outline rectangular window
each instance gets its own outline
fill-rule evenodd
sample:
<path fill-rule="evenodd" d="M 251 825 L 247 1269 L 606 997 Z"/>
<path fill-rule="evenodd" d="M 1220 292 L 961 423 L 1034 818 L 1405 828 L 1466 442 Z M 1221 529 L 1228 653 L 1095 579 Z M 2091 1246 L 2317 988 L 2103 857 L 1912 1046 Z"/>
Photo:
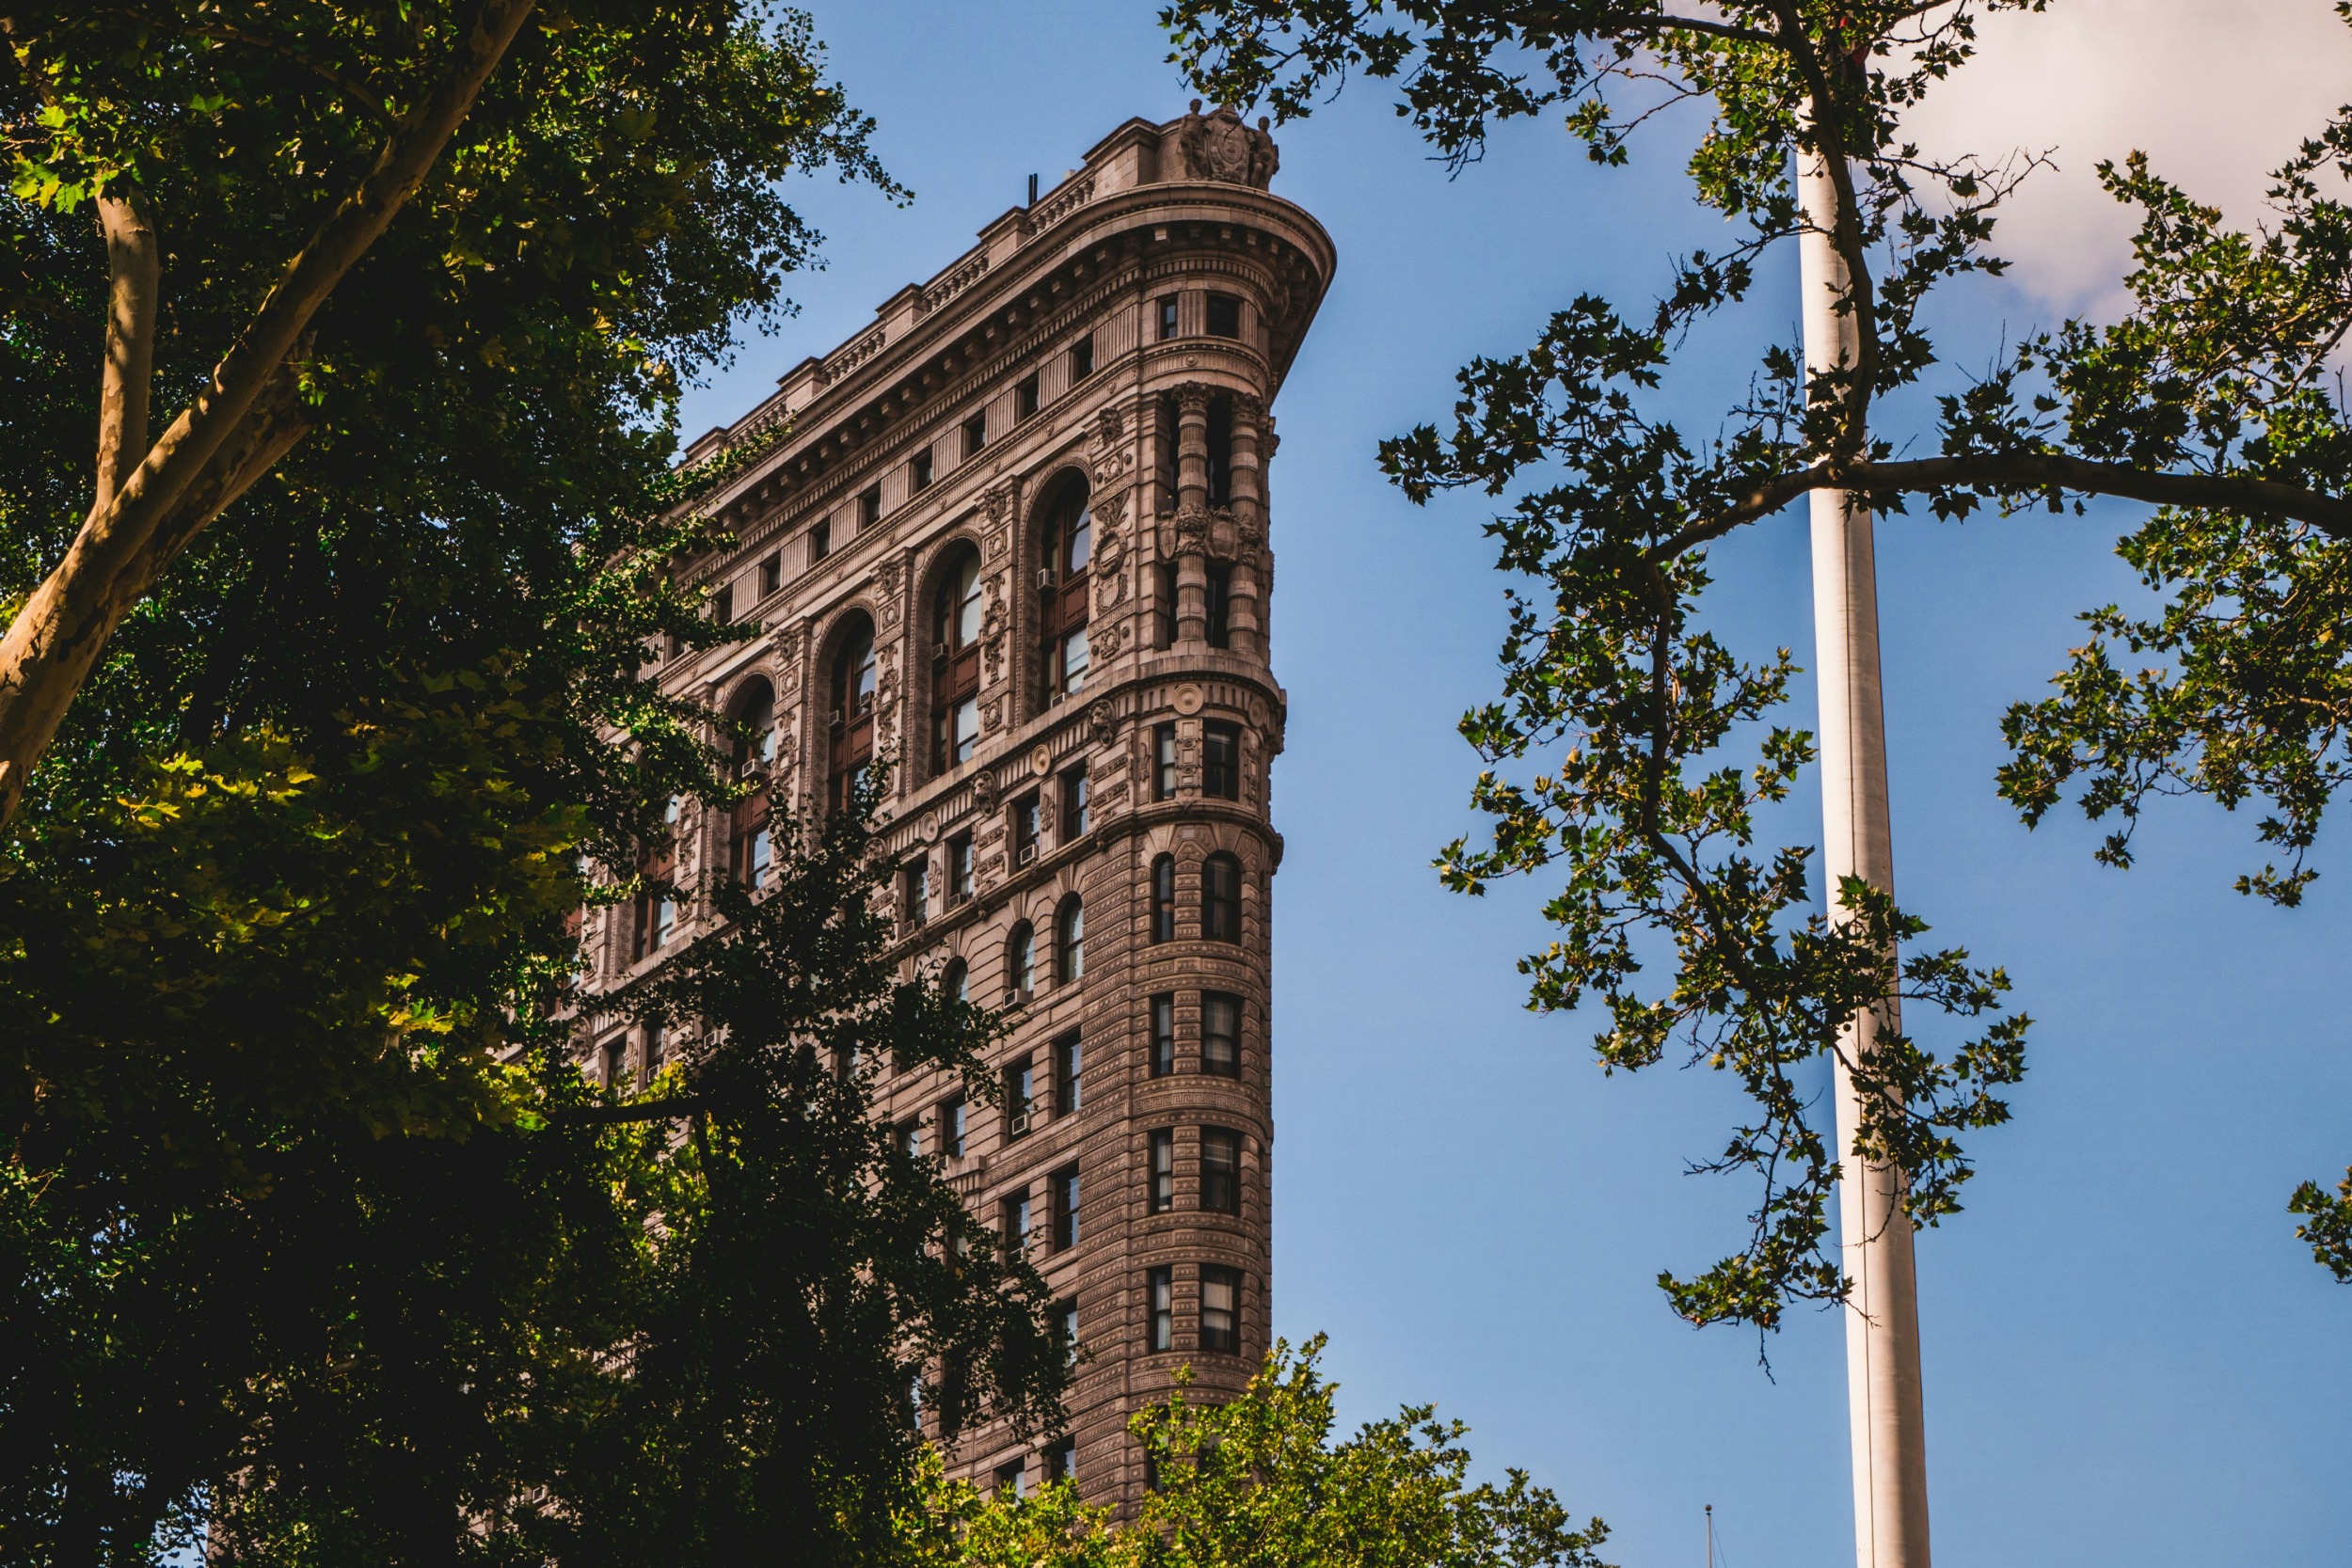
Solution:
<path fill-rule="evenodd" d="M 1073 842 L 1090 831 L 1090 797 L 1088 773 L 1081 765 L 1065 772 L 1061 777 L 1061 787 L 1059 836 L 1062 843 Z"/>
<path fill-rule="evenodd" d="M 1079 339 L 1070 350 L 1070 372 L 1073 384 L 1082 381 L 1090 375 L 1094 369 L 1094 342 L 1090 334 Z"/>
<path fill-rule="evenodd" d="M 1083 1104 L 1082 1054 L 1082 1038 L 1073 1032 L 1057 1041 L 1054 1047 L 1056 1110 L 1057 1116 L 1069 1116 L 1080 1110 Z"/>
<path fill-rule="evenodd" d="M 1164 650 L 1173 647 L 1177 635 L 1178 610 L 1178 569 L 1174 562 L 1164 562 L 1157 565 L 1156 646 Z"/>
<path fill-rule="evenodd" d="M 1232 410 L 1230 401 L 1221 398 L 1211 401 L 1206 410 L 1206 444 L 1208 499 L 1212 506 L 1229 505 L 1232 499 Z"/>
<path fill-rule="evenodd" d="M 1045 1451 L 1045 1473 L 1048 1483 L 1075 1482 L 1078 1477 L 1075 1457 L 1075 1442 L 1073 1438 L 1062 1438 Z"/>
<path fill-rule="evenodd" d="M 1066 1367 L 1074 1367 L 1080 1355 L 1081 1346 L 1078 1332 L 1078 1304 L 1075 1296 L 1055 1303 L 1051 1319 L 1063 1350 Z"/>
<path fill-rule="evenodd" d="M 779 590 L 782 584 L 781 554 L 771 553 L 761 560 L 758 566 L 758 591 L 763 597 L 773 594 Z"/>
<path fill-rule="evenodd" d="M 1004 1070 L 1004 1101 L 1008 1138 L 1019 1138 L 1028 1132 L 1034 1084 L 1032 1058 L 1025 1055 L 1007 1065 Z"/>
<path fill-rule="evenodd" d="M 1039 840 L 1041 810 L 1039 795 L 1032 792 L 1014 803 L 1011 812 L 1013 863 L 1017 867 L 1028 864 L 1037 857 Z"/>
<path fill-rule="evenodd" d="M 1169 1076 L 1175 1069 L 1174 995 L 1163 993 L 1152 997 L 1151 1003 L 1151 1077 Z"/>
<path fill-rule="evenodd" d="M 1017 384 L 1015 390 L 1016 417 L 1025 420 L 1035 415 L 1040 408 L 1040 389 L 1039 377 L 1033 373 Z"/>
<path fill-rule="evenodd" d="M 1242 1137 L 1237 1131 L 1216 1128 L 1201 1129 L 1201 1177 L 1200 1206 L 1203 1211 L 1237 1215 L 1240 1212 L 1240 1166 Z"/>
<path fill-rule="evenodd" d="M 1201 1072 L 1235 1078 L 1240 1075 L 1240 1038 L 1241 999 L 1225 993 L 1204 992 L 1201 999 Z"/>
<path fill-rule="evenodd" d="M 1200 1273 L 1200 1348 L 1208 1352 L 1238 1353 L 1240 1346 L 1239 1329 L 1241 1281 L 1239 1271 L 1203 1264 Z"/>
<path fill-rule="evenodd" d="M 1155 727 L 1154 738 L 1153 789 L 1155 800 L 1173 800 L 1177 791 L 1177 742 L 1176 728 L 1173 723 L 1163 723 Z"/>
<path fill-rule="evenodd" d="M 598 1070 L 602 1086 L 610 1090 L 618 1090 L 622 1085 L 627 1049 L 627 1037 L 623 1034 L 613 1037 L 603 1044 L 599 1052 L 600 1063 Z"/>
<path fill-rule="evenodd" d="M 1078 1167 L 1073 1164 L 1056 1171 L 1050 1179 L 1053 1208 L 1053 1246 L 1057 1252 L 1076 1246 L 1080 1235 L 1080 1182 Z"/>
<path fill-rule="evenodd" d="M 1240 314 L 1241 301 L 1235 296 L 1212 293 L 1206 298 L 1206 330 L 1208 335 L 1232 339 L 1240 337 Z"/>
<path fill-rule="evenodd" d="M 959 906 L 972 898 L 974 892 L 974 848 L 971 834 L 965 833 L 951 839 L 947 846 L 947 900 L 950 907 Z"/>
<path fill-rule="evenodd" d="M 920 927 L 928 919 L 930 909 L 928 860 L 921 860 L 911 863 L 904 869 L 904 907 L 906 924 L 912 927 Z"/>
<path fill-rule="evenodd" d="M 1077 696 L 1083 692 L 1090 661 L 1089 641 L 1087 627 L 1080 626 L 1064 635 L 1057 647 L 1055 698 Z"/>
<path fill-rule="evenodd" d="M 862 493 L 858 500 L 858 525 L 861 530 L 872 527 L 881 521 L 882 507 L 882 487 L 877 483 Z"/>
<path fill-rule="evenodd" d="M 1015 1500 L 1025 1496 L 1025 1465 L 1024 1460 L 1016 1458 L 997 1466 L 993 1473 L 992 1491 L 1000 1494 L 1009 1493 Z"/>
<path fill-rule="evenodd" d="M 1175 338 L 1178 332 L 1178 300 L 1176 295 L 1162 296 L 1156 303 L 1157 312 L 1157 334 L 1159 339 L 1164 341 Z"/>
<path fill-rule="evenodd" d="M 922 1153 L 921 1125 L 918 1117 L 898 1124 L 896 1130 L 897 1146 L 901 1153 L 911 1158 L 919 1157 Z"/>
<path fill-rule="evenodd" d="M 711 611 L 714 622 L 721 625 L 731 625 L 735 619 L 734 609 L 734 591 L 731 583 L 714 590 L 710 596 Z"/>
<path fill-rule="evenodd" d="M 1231 566 L 1220 562 L 1211 564 L 1207 570 L 1204 631 L 1207 642 L 1214 648 L 1224 649 L 1231 645 Z"/>
<path fill-rule="evenodd" d="M 962 455 L 967 459 L 978 453 L 987 444 L 987 426 L 985 412 L 976 414 L 964 421 L 962 428 Z"/>
<path fill-rule="evenodd" d="M 641 1081 L 650 1081 L 660 1069 L 664 1059 L 666 1041 L 665 1030 L 662 1024 L 657 1022 L 647 1024 L 644 1030 L 641 1055 Z"/>
<path fill-rule="evenodd" d="M 821 519 L 813 526 L 808 536 L 809 559 L 812 564 L 824 559 L 830 552 L 830 519 Z"/>
<path fill-rule="evenodd" d="M 966 1151 L 968 1108 L 965 1101 L 960 1097 L 942 1101 L 937 1112 L 939 1153 L 947 1158 L 962 1158 Z"/>
<path fill-rule="evenodd" d="M 1149 1345 L 1152 1352 L 1165 1352 L 1172 1349 L 1172 1267 L 1161 1266 L 1148 1271 L 1147 1291 L 1150 1316 Z"/>
<path fill-rule="evenodd" d="M 933 475 L 933 456 L 930 449 L 926 448 L 914 454 L 909 465 L 910 493 L 919 493 L 931 485 Z"/>
<path fill-rule="evenodd" d="M 1174 1137 L 1172 1129 L 1158 1129 L 1150 1133 L 1151 1163 L 1150 1169 L 1150 1212 L 1153 1213 L 1169 1212 L 1174 1206 Z"/>
<path fill-rule="evenodd" d="M 1026 1247 L 1030 1226 L 1030 1200 L 1026 1190 L 1005 1196 L 999 1204 L 999 1236 L 1008 1253 L 1019 1253 Z"/>
<path fill-rule="evenodd" d="M 1240 791 L 1240 751 L 1238 727 L 1231 723 L 1211 721 L 1203 724 L 1201 788 L 1205 795 L 1237 800 Z"/>

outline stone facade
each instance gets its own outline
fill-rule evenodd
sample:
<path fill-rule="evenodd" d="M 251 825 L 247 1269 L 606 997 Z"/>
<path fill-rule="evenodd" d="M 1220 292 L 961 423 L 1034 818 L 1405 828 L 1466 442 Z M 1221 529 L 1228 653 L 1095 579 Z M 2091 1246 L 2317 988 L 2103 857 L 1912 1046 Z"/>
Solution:
<path fill-rule="evenodd" d="M 1264 129 L 1198 107 L 1176 121 L 1124 123 L 1055 188 L 983 229 L 978 245 L 929 281 L 899 291 L 847 345 L 797 366 L 747 418 L 695 443 L 694 459 L 755 439 L 767 447 L 713 501 L 738 542 L 723 560 L 695 563 L 726 610 L 765 628 L 758 640 L 670 661 L 659 678 L 728 711 L 772 717 L 771 790 L 803 816 L 820 811 L 867 754 L 894 760 L 885 844 L 899 864 L 904 962 L 959 967 L 975 1001 L 1016 1006 L 1020 1022 L 997 1064 L 1016 1088 L 1028 1063 L 1029 1107 L 968 1107 L 961 1152 L 947 1148 L 957 1084 L 935 1072 L 886 1076 L 882 1103 L 986 1218 L 1008 1225 L 1027 1199 L 1032 1254 L 1058 1300 L 1073 1302 L 1084 1355 L 1068 1402 L 1075 1454 L 1027 1452 L 1002 1428 L 965 1430 L 946 1442 L 955 1473 L 989 1479 L 1018 1464 L 1031 1485 L 1072 1460 L 1089 1498 L 1132 1501 L 1144 1481 L 1124 1420 L 1189 1364 L 1209 1399 L 1238 1389 L 1268 1344 L 1270 1270 L 1270 887 L 1282 845 L 1269 822 L 1268 767 L 1280 747 L 1286 698 L 1270 673 L 1265 465 L 1276 448 L 1269 405 L 1330 281 L 1334 252 L 1314 220 L 1264 189 L 1276 159 Z M 690 811 L 677 834 L 680 879 L 746 855 L 746 823 Z M 590 932 L 597 975 L 609 983 L 639 969 L 618 911 Z M 695 934 L 690 908 L 664 952 Z M 1063 1212 L 1075 1170 L 1075 1241 Z"/>

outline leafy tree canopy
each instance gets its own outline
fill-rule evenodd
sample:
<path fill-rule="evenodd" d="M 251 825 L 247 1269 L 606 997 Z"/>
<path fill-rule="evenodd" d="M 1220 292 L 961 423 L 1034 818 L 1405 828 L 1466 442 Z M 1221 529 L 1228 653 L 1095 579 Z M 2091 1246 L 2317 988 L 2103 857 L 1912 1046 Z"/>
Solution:
<path fill-rule="evenodd" d="M 1221 1407 L 1197 1404 L 1180 1388 L 1164 1403 L 1138 1413 L 1129 1424 L 1150 1460 L 1157 1484 L 1128 1521 L 1078 1501 L 1074 1483 L 1061 1481 L 1026 1499 L 940 1481 L 934 1465 L 926 1505 L 901 1522 L 912 1562 L 927 1568 L 1605 1568 L 1597 1553 L 1609 1531 L 1598 1518 L 1578 1527 L 1549 1491 L 1514 1468 L 1501 1483 L 1470 1483 L 1463 1424 L 1437 1419 L 1432 1406 L 1410 1407 L 1334 1442 L 1336 1387 L 1317 1367 L 1326 1341 L 1320 1335 L 1295 1352 L 1279 1341 L 1242 1394 Z"/>
<path fill-rule="evenodd" d="M 1502 699 L 1467 716 L 1462 731 L 1490 762 L 1473 800 L 1494 821 L 1490 844 L 1451 846 L 1439 863 L 1448 884 L 1476 894 L 1500 877 L 1549 871 L 1565 879 L 1547 911 L 1563 936 L 1525 962 L 1536 1008 L 1604 1006 L 1603 1064 L 1638 1070 L 1676 1049 L 1738 1077 L 1756 1107 L 1708 1167 L 1749 1171 L 1762 1189 L 1742 1250 L 1695 1276 L 1660 1279 L 1678 1313 L 1775 1327 L 1789 1301 L 1842 1299 L 1847 1283 L 1827 1243 L 1826 1196 L 1849 1153 L 1900 1166 L 1915 1224 L 1954 1213 L 1972 1163 L 1962 1137 L 2007 1118 L 2002 1091 L 2023 1072 L 2025 1017 L 2003 1012 L 2007 977 L 1955 950 L 1890 956 L 1927 927 L 1863 885 L 1815 889 L 1807 845 L 1759 846 L 1764 815 L 1813 756 L 1811 736 L 1782 720 L 1792 657 L 1742 657 L 1705 627 L 1706 546 L 1822 488 L 1882 513 L 2073 508 L 2102 495 L 2155 508 L 2119 546 L 2159 602 L 2153 615 L 2098 609 L 2049 699 L 2013 707 L 1999 789 L 2032 824 L 2065 799 L 2120 826 L 2101 858 L 2128 865 L 2131 826 L 2150 796 L 2185 791 L 2264 809 L 2258 834 L 2286 857 L 2247 875 L 2241 891 L 2293 905 L 2314 873 L 2304 859 L 2345 768 L 2352 433 L 2328 366 L 2352 324 L 2352 211 L 2333 193 L 2352 168 L 2352 110 L 2298 148 L 2275 177 L 2268 227 L 2239 232 L 2136 156 L 2100 167 L 2108 192 L 2141 214 L 2123 319 L 2028 333 L 1981 377 L 1947 371 L 1926 304 L 1939 284 L 2004 271 L 1989 245 L 1999 203 L 2038 161 L 2025 155 L 1931 157 L 1906 137 L 1907 113 L 1971 55 L 1979 18 L 2044 0 L 1734 0 L 1680 12 L 1662 0 L 1175 0 L 1163 10 L 1182 62 L 1207 92 L 1299 117 L 1354 73 L 1398 83 L 1398 108 L 1457 169 L 1476 161 L 1493 123 L 1557 114 L 1597 163 L 1626 164 L 1645 120 L 1686 103 L 1706 119 L 1684 170 L 1696 199 L 1741 226 L 1731 245 L 1675 262 L 1653 308 L 1632 315 L 1588 294 L 1556 314 L 1528 352 L 1467 367 L 1453 418 L 1382 444 L 1382 467 L 1416 502 L 1455 488 L 1511 498 L 1488 529 L 1514 575 Z M 1759 257 L 1810 231 L 1833 245 L 1846 275 L 1835 305 L 1855 331 L 1851 358 L 1808 366 L 1796 344 L 1770 349 L 1709 440 L 1658 414 L 1678 347 L 1717 314 L 1749 304 Z M 1982 1027 L 1947 1046 L 1889 1035 L 1851 1069 L 1865 1101 L 1854 1149 L 1832 1148 L 1792 1074 L 1829 1053 L 1859 1006 L 1893 994 Z M 2315 1253 L 2342 1274 L 2352 1208 L 2311 1182 L 2294 1198 Z M 1902 390 L 1934 414 L 1925 428 L 1889 433 L 1880 404 Z M 1796 174 L 1812 161 L 1835 190 L 1808 211 Z M 1674 956 L 1662 985 L 1643 974 L 1663 946 Z"/>

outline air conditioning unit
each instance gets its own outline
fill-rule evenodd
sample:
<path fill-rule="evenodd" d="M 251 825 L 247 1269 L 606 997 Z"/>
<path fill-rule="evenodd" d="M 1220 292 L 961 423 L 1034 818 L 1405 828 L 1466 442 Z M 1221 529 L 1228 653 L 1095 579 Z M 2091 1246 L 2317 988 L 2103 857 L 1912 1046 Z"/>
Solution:
<path fill-rule="evenodd" d="M 935 642 L 933 658 L 940 660 L 945 660 L 951 657 L 953 650 L 949 642 L 944 641 Z"/>
<path fill-rule="evenodd" d="M 1038 586 L 1041 591 L 1049 591 L 1055 586 L 1055 576 L 1052 567 L 1040 567 L 1038 574 Z"/>
<path fill-rule="evenodd" d="M 1029 1115 L 1025 1112 L 1010 1117 L 1008 1126 L 1009 1135 L 1017 1137 L 1025 1134 L 1029 1129 Z"/>
<path fill-rule="evenodd" d="M 1015 855 L 1015 865 L 1026 865 L 1036 859 L 1037 847 L 1035 842 L 1020 847 Z"/>

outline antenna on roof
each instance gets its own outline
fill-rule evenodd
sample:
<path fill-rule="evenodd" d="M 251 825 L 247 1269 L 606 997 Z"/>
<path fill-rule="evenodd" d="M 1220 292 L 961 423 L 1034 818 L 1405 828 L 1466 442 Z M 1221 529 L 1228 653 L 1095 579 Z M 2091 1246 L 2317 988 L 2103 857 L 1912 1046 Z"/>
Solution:
<path fill-rule="evenodd" d="M 1039 176 L 1035 173 L 1031 173 L 1028 177 L 1028 189 L 1027 201 L 1030 206 L 1034 206 L 1038 200 L 1039 193 Z"/>

